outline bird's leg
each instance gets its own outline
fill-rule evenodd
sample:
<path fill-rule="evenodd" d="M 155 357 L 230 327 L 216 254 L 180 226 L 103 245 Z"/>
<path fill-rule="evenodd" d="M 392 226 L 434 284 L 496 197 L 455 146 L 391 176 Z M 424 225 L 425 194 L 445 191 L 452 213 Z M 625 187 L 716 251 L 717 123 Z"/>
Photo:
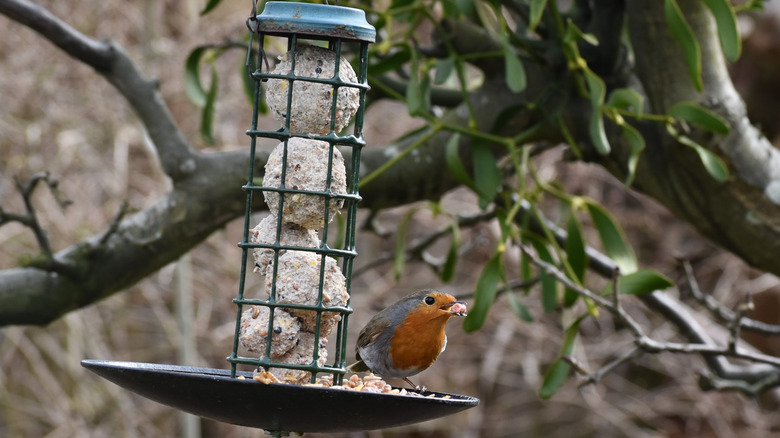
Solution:
<path fill-rule="evenodd" d="M 405 377 L 402 379 L 410 385 L 410 386 L 416 390 L 423 392 L 424 392 L 428 389 L 424 386 L 421 386 L 423 387 L 414 384 L 409 378 Z"/>

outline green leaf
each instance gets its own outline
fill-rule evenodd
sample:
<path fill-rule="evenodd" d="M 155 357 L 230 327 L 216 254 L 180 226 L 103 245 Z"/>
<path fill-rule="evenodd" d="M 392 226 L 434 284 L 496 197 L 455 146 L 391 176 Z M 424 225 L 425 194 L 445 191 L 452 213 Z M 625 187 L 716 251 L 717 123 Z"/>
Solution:
<path fill-rule="evenodd" d="M 485 266 L 477 282 L 473 305 L 463 323 L 463 327 L 466 332 L 472 332 L 481 328 L 494 301 L 497 293 L 497 287 L 499 282 L 503 277 L 501 262 L 501 252 L 496 252 Z"/>
<path fill-rule="evenodd" d="M 589 127 L 590 138 L 595 148 L 599 154 L 604 155 L 609 154 L 611 149 L 604 128 L 602 108 L 604 101 L 606 87 L 602 79 L 589 69 L 585 69 L 585 75 L 588 86 L 592 108 L 592 112 Z"/>
<path fill-rule="evenodd" d="M 526 74 L 522 62 L 507 38 L 502 38 L 505 63 L 505 75 L 507 84 L 510 90 L 515 93 L 518 93 L 522 91 L 526 88 Z"/>
<path fill-rule="evenodd" d="M 399 280 L 402 275 L 405 268 L 406 257 L 405 242 L 408 228 L 412 218 L 414 215 L 421 207 L 412 207 L 403 217 L 396 232 L 396 242 L 394 266 L 395 279 Z"/>
<path fill-rule="evenodd" d="M 501 175 L 497 165 L 496 159 L 492 151 L 488 145 L 476 142 L 472 143 L 472 151 L 474 163 L 474 179 L 477 192 L 480 198 L 479 201 L 480 208 L 485 209 L 493 202 L 501 183 Z"/>
<path fill-rule="evenodd" d="M 533 271 L 531 263 L 528 257 L 521 257 L 520 264 L 520 272 L 522 281 L 529 282 L 533 277 Z M 527 296 L 531 290 L 531 286 L 527 286 L 522 290 Z M 544 280 L 544 277 L 540 277 L 541 280 Z"/>
<path fill-rule="evenodd" d="M 209 0 L 205 7 L 203 9 L 200 13 L 201 16 L 205 15 L 211 11 L 218 6 L 221 2 L 221 0 Z"/>
<path fill-rule="evenodd" d="M 627 174 L 625 182 L 625 186 L 631 186 L 634 179 L 639 158 L 646 145 L 643 137 L 637 129 L 627 123 L 623 123 L 621 126 L 622 130 L 630 149 L 630 155 L 627 164 Z"/>
<path fill-rule="evenodd" d="M 563 384 L 567 378 L 571 368 L 570 364 L 559 357 L 553 364 L 545 375 L 539 394 L 541 398 L 548 399 L 552 397 Z"/>
<path fill-rule="evenodd" d="M 427 70 L 422 69 L 415 53 L 413 52 L 412 56 L 410 78 L 407 87 L 406 99 L 408 110 L 410 115 L 415 116 L 428 112 L 430 108 L 430 79 Z"/>
<path fill-rule="evenodd" d="M 587 261 L 584 241 L 582 235 L 581 225 L 577 219 L 576 210 L 572 208 L 567 225 L 567 238 L 564 249 L 566 254 L 567 260 L 576 278 L 571 279 L 576 283 L 582 284 L 584 280 L 587 265 Z M 569 307 L 574 304 L 579 296 L 576 292 L 567 288 L 564 295 L 564 306 Z"/>
<path fill-rule="evenodd" d="M 578 331 L 578 327 L 582 321 L 588 314 L 584 314 L 574 321 L 565 331 L 562 348 L 558 358 L 545 375 L 542 385 L 539 392 L 540 397 L 547 399 L 553 396 L 565 381 L 568 376 L 571 366 L 561 358 L 564 356 L 571 356 Z"/>
<path fill-rule="evenodd" d="M 508 239 L 512 238 L 514 228 L 512 224 L 507 222 L 507 212 L 500 209 L 494 212 L 501 232 L 501 236 L 500 241 L 505 241 Z"/>
<path fill-rule="evenodd" d="M 564 42 L 575 44 L 581 39 L 589 44 L 594 46 L 598 46 L 599 42 L 596 36 L 592 34 L 588 33 L 584 33 L 574 22 L 571 18 L 568 18 L 566 31 L 564 35 Z"/>
<path fill-rule="evenodd" d="M 474 6 L 474 0 L 455 0 L 455 2 L 459 10 L 465 15 L 471 15 L 474 11 L 475 7 Z"/>
<path fill-rule="evenodd" d="M 409 114 L 413 116 L 423 113 L 426 109 L 424 92 L 420 77 L 420 69 L 418 59 L 414 51 L 412 52 L 411 61 L 411 70 L 405 97 Z"/>
<path fill-rule="evenodd" d="M 454 69 L 455 63 L 455 58 L 451 56 L 443 59 L 438 59 L 436 62 L 436 66 L 434 78 L 433 83 L 439 85 L 445 82 L 451 75 Z"/>
<path fill-rule="evenodd" d="M 406 96 L 405 96 L 409 114 L 413 116 L 420 114 L 423 110 L 424 107 L 422 93 L 416 68 L 411 74 L 409 81 L 407 85 Z"/>
<path fill-rule="evenodd" d="M 491 36 L 500 37 L 505 33 L 500 23 L 495 7 L 487 1 L 483 0 L 475 0 L 475 8 L 477 15 L 482 23 L 483 27 Z"/>
<path fill-rule="evenodd" d="M 444 13 L 444 18 L 456 19 L 461 16 L 461 12 L 457 5 L 455 1 L 451 0 L 443 0 L 441 3 L 442 9 Z"/>
<path fill-rule="evenodd" d="M 459 152 L 460 133 L 453 133 L 447 142 L 445 153 L 445 158 L 448 169 L 454 178 L 460 183 L 470 188 L 476 192 L 477 190 L 474 182 L 466 170 L 460 157 Z"/>
<path fill-rule="evenodd" d="M 539 269 L 543 309 L 547 312 L 555 311 L 558 301 L 557 280 L 552 276 Z M 554 260 L 551 253 L 542 239 L 535 235 L 529 233 L 525 237 L 530 240 L 540 259 L 550 264 L 554 264 Z"/>
<path fill-rule="evenodd" d="M 644 100 L 643 96 L 633 89 L 627 88 L 621 88 L 612 91 L 606 104 L 609 107 L 628 110 L 631 109 L 632 112 L 638 116 L 643 114 L 643 104 Z"/>
<path fill-rule="evenodd" d="M 330 245 L 331 248 L 344 248 L 345 241 L 346 237 L 346 215 L 337 214 L 336 217 L 337 229 L 338 231 L 335 238 Z"/>
<path fill-rule="evenodd" d="M 454 276 L 458 258 L 460 245 L 460 230 L 456 218 L 453 217 L 451 225 L 452 235 L 448 253 L 440 275 L 442 281 L 446 283 L 450 282 Z"/>
<path fill-rule="evenodd" d="M 735 61 L 739 58 L 741 51 L 741 38 L 738 30 L 735 12 L 729 0 L 703 0 L 714 16 L 717 26 L 720 40 L 723 51 L 726 57 L 730 61 Z"/>
<path fill-rule="evenodd" d="M 425 112 L 430 112 L 431 104 L 431 96 L 430 98 L 431 90 L 431 79 L 429 74 L 427 70 L 421 71 L 420 86 L 422 101 L 422 110 Z"/>
<path fill-rule="evenodd" d="M 202 113 L 200 131 L 202 140 L 207 144 L 211 145 L 215 143 L 213 135 L 213 123 L 215 111 L 218 86 L 218 75 L 216 67 L 213 63 L 212 65 L 211 72 L 211 82 L 209 90 L 206 96 L 206 101 Z"/>
<path fill-rule="evenodd" d="M 685 121 L 721 135 L 725 135 L 729 133 L 730 129 L 727 123 L 723 118 L 693 102 L 678 102 L 668 110 L 668 115 Z"/>
<path fill-rule="evenodd" d="M 390 56 L 382 57 L 375 56 L 371 59 L 378 61 L 368 66 L 368 73 L 371 75 L 380 75 L 388 72 L 397 70 L 411 60 L 411 47 L 407 44 L 399 44 L 395 46 L 396 50 Z"/>
<path fill-rule="evenodd" d="M 683 135 L 676 136 L 676 138 L 679 142 L 694 149 L 697 153 L 702 163 L 709 174 L 718 182 L 725 182 L 729 176 L 729 172 L 725 163 L 722 159 L 712 152 L 697 143 L 688 137 Z"/>
<path fill-rule="evenodd" d="M 203 47 L 198 47 L 192 51 L 185 61 L 185 75 L 184 80 L 185 90 L 188 97 L 196 106 L 201 107 L 205 106 L 207 99 L 207 94 L 200 80 L 199 66 L 201 58 L 207 49 Z"/>
<path fill-rule="evenodd" d="M 624 232 L 612 215 L 600 205 L 592 200 L 587 200 L 586 205 L 589 213 L 598 233 L 606 254 L 619 266 L 622 274 L 629 274 L 637 271 L 637 261 L 633 249 L 629 244 Z"/>
<path fill-rule="evenodd" d="M 547 0 L 531 0 L 530 8 L 529 27 L 529 31 L 533 32 L 538 25 L 541 20 L 542 15 L 544 10 L 546 6 Z"/>
<path fill-rule="evenodd" d="M 669 278 L 654 270 L 648 269 L 638 271 L 625 275 L 620 275 L 618 288 L 619 294 L 640 295 L 650 293 L 657 290 L 663 290 L 671 287 L 675 284 Z"/>
<path fill-rule="evenodd" d="M 253 105 L 256 91 L 257 82 L 253 79 L 252 74 L 255 70 L 255 57 L 251 56 L 249 58 L 250 65 L 247 67 L 245 64 L 245 60 L 241 60 L 240 69 L 240 74 L 244 88 L 245 93 L 250 103 Z"/>
<path fill-rule="evenodd" d="M 252 77 L 250 72 L 255 70 L 254 63 L 255 58 L 251 56 L 250 60 L 251 64 L 248 70 L 245 65 L 245 61 L 241 59 L 240 70 L 245 93 L 249 102 L 253 105 L 257 91 L 259 91 L 259 95 L 258 112 L 261 114 L 268 114 L 268 108 L 264 94 L 264 90 Z M 259 90 L 255 89 L 259 86 Z"/>
<path fill-rule="evenodd" d="M 695 36 L 687 22 L 676 0 L 665 0 L 664 9 L 667 24 L 672 35 L 680 46 L 688 66 L 689 74 L 694 85 L 698 91 L 702 91 L 703 87 L 701 73 L 701 52 L 699 44 Z"/>
<path fill-rule="evenodd" d="M 529 309 L 516 294 L 509 292 L 506 294 L 511 311 L 521 320 L 529 323 L 535 321 Z"/>
<path fill-rule="evenodd" d="M 389 8 L 390 10 L 394 9 L 405 8 L 410 5 L 414 3 L 414 0 L 392 0 L 391 4 Z"/>

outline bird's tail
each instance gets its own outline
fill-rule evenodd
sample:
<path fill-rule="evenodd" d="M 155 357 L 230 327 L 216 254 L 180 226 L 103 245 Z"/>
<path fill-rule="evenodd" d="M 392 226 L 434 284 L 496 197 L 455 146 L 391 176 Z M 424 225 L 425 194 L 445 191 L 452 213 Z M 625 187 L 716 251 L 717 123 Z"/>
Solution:
<path fill-rule="evenodd" d="M 347 370 L 351 372 L 369 372 L 370 370 L 369 368 L 363 360 L 359 360 L 359 361 L 347 366 Z"/>

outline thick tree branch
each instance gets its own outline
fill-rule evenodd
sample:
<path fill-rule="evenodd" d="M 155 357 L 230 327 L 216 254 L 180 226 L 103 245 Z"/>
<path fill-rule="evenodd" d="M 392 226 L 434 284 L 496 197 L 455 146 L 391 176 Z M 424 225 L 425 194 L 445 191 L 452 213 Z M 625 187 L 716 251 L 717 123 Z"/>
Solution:
<path fill-rule="evenodd" d="M 111 49 L 107 44 L 89 39 L 39 5 L 25 0 L 7 0 L 0 3 L 0 12 L 11 19 L 32 29 L 61 49 L 78 60 L 93 67 L 98 71 L 104 71 L 110 67 Z"/>
<path fill-rule="evenodd" d="M 74 58 L 92 67 L 114 86 L 120 92 L 140 118 L 152 141 L 160 158 L 164 172 L 176 182 L 195 172 L 195 152 L 188 144 L 164 102 L 160 93 L 157 81 L 146 77 L 123 49 L 113 41 L 96 41 L 80 33 L 40 6 L 25 0 L 7 0 L 0 3 L 0 13 L 11 19 L 27 26 Z"/>
<path fill-rule="evenodd" d="M 211 179 L 192 178 L 189 184 L 171 191 L 152 206 L 111 225 L 112 232 L 100 234 L 54 254 L 54 260 L 59 264 L 68 267 L 67 275 L 37 268 L 24 268 L 0 271 L 0 325 L 25 324 L 46 324 L 73 310 L 90 304 L 127 288 L 186 253 L 216 230 L 239 215 L 245 203 L 240 188 L 244 181 L 234 170 L 246 166 L 246 155 L 241 153 L 197 157 L 196 164 L 199 171 L 210 175 Z"/>
<path fill-rule="evenodd" d="M 665 128 L 656 124 L 638 124 L 648 146 L 639 162 L 635 187 L 663 203 L 679 217 L 690 223 L 711 240 L 732 251 L 756 267 L 775 273 L 780 273 L 780 259 L 776 255 L 780 250 L 780 199 L 777 190 L 780 186 L 780 154 L 747 120 L 744 104 L 732 85 L 720 47 L 714 20 L 703 2 L 696 0 L 685 0 L 679 2 L 701 45 L 704 92 L 698 93 L 690 81 L 685 61 L 677 43 L 668 33 L 663 11 L 663 2 L 627 2 L 629 25 L 636 61 L 636 71 L 653 113 L 664 113 L 676 102 L 687 100 L 696 102 L 717 112 L 730 123 L 730 135 L 720 137 L 693 131 L 697 141 L 719 154 L 728 162 L 733 177 L 723 184 L 717 182 L 707 174 L 693 151 L 679 144 L 665 132 Z M 616 175 L 623 175 L 629 150 L 618 134 L 609 137 L 615 148 L 614 153 L 599 160 Z"/>

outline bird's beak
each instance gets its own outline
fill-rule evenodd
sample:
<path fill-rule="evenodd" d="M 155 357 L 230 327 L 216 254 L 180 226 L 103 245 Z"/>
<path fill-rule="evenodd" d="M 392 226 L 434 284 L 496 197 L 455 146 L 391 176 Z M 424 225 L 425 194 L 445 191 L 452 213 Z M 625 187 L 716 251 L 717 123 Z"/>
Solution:
<path fill-rule="evenodd" d="M 456 316 L 467 316 L 467 308 L 464 301 L 454 301 L 441 307 L 443 311 L 446 310 L 450 313 Z"/>

